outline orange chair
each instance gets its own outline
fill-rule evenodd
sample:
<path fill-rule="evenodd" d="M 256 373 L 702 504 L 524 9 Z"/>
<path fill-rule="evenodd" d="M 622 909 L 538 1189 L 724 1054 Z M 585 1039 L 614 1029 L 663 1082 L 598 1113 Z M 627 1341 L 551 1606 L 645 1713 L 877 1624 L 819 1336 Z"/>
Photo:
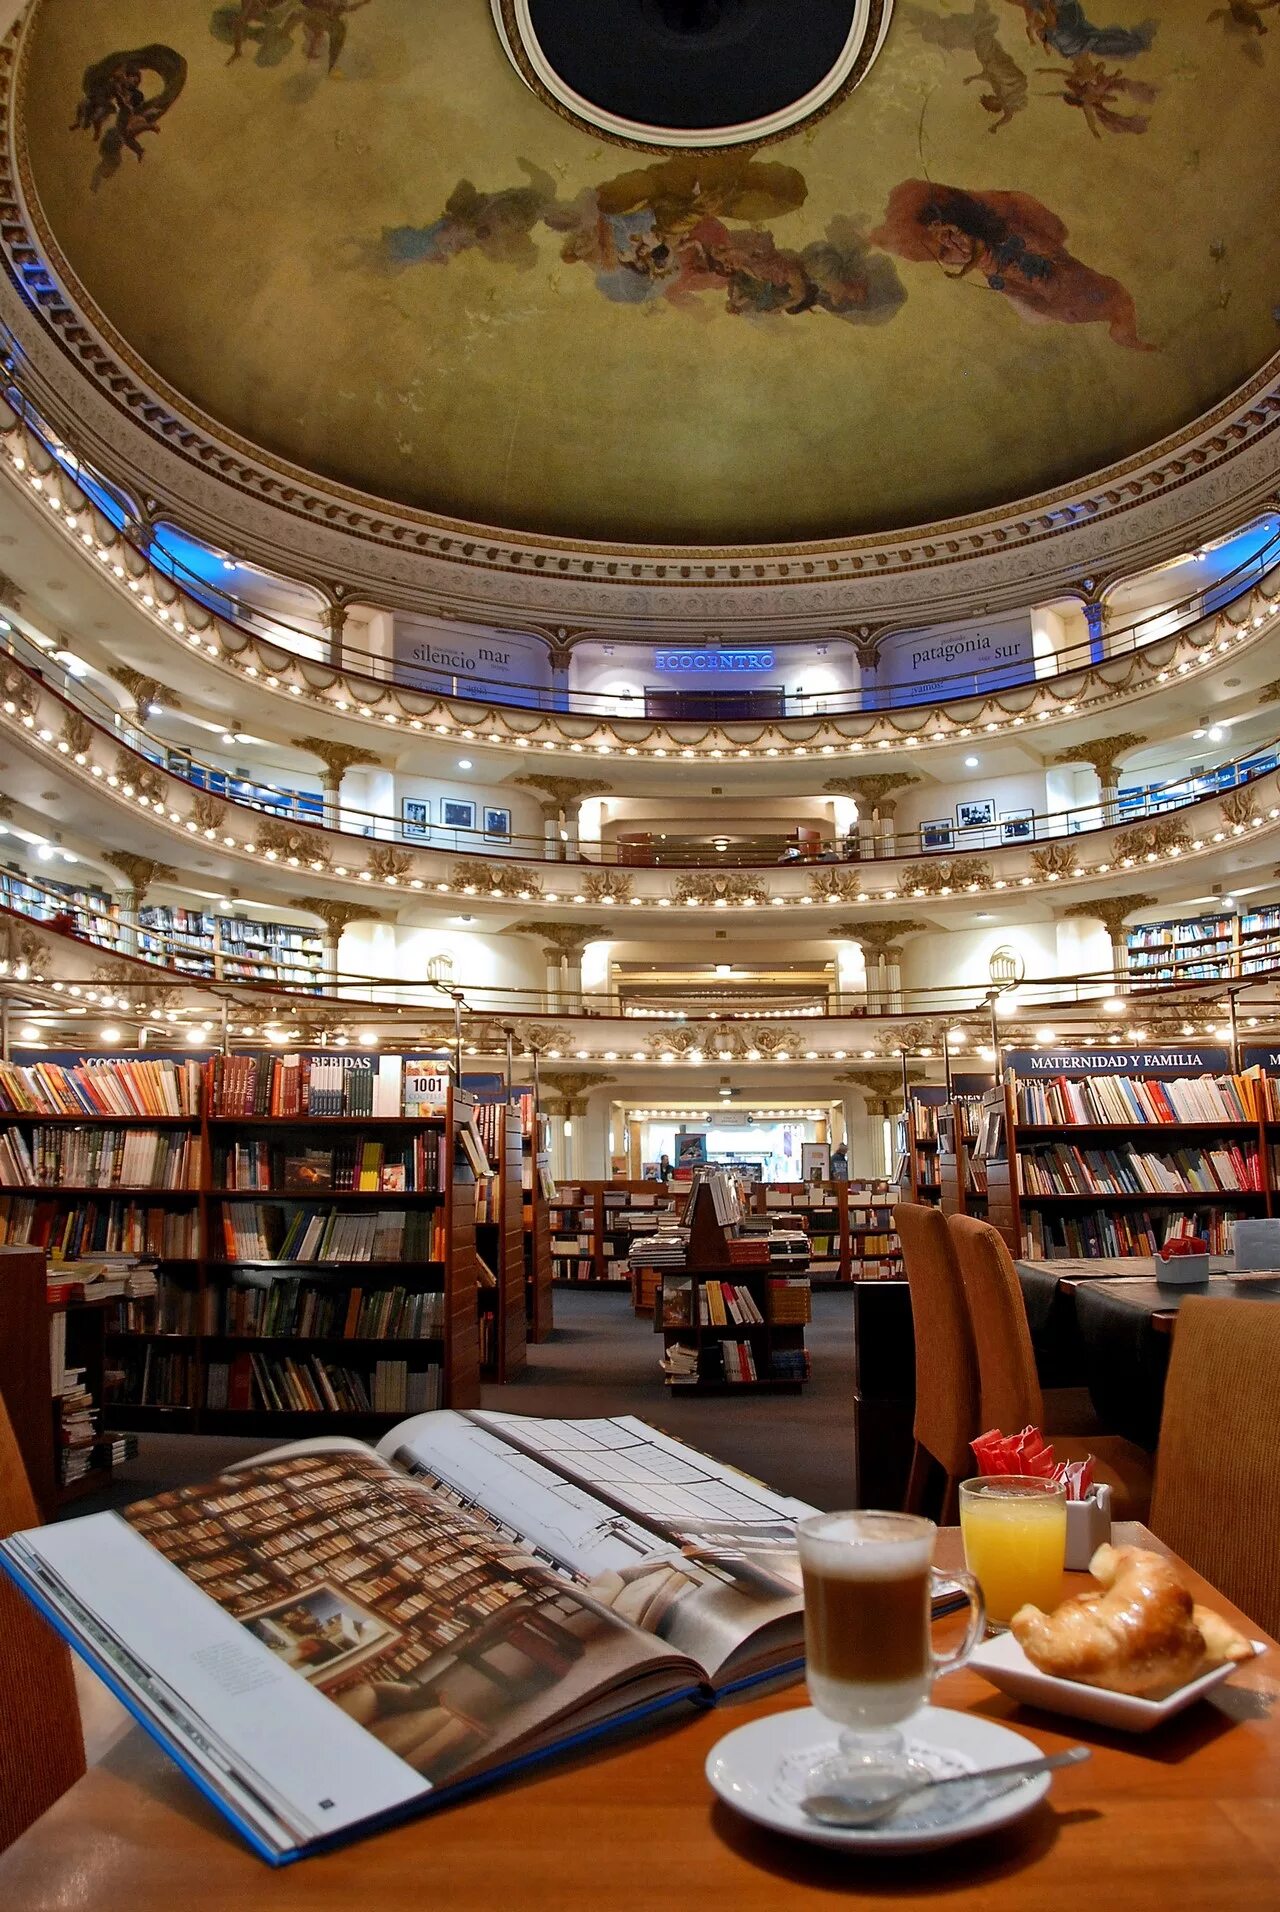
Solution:
<path fill-rule="evenodd" d="M 86 1771 L 78 1702 L 69 1651 L 4 1572 L 0 1572 L 0 1851 L 10 1844 Z M 0 1397 L 0 1537 L 39 1524 L 39 1518 L 8 1414 Z"/>
<path fill-rule="evenodd" d="M 915 1382 L 914 1447 L 905 1505 L 910 1512 L 924 1511 L 932 1462 L 942 1469 L 945 1479 L 939 1516 L 945 1525 L 958 1521 L 958 1484 L 976 1470 L 969 1444 L 979 1431 L 979 1387 L 972 1332 L 957 1255 L 945 1220 L 938 1209 L 906 1203 L 895 1208 L 893 1217 L 908 1282 L 915 1337 Z"/>
<path fill-rule="evenodd" d="M 948 1221 L 959 1262 L 972 1328 L 979 1376 L 981 1429 L 1014 1433 L 1031 1424 L 1041 1428 L 1061 1461 L 1094 1455 L 1098 1477 L 1111 1485 L 1113 1519 L 1145 1520 L 1151 1500 L 1152 1462 L 1142 1449 L 1121 1437 L 1104 1434 L 1066 1438 L 1045 1425 L 1045 1412 L 1020 1282 L 1008 1249 L 1000 1233 L 986 1222 L 955 1215 Z"/>
<path fill-rule="evenodd" d="M 1276 1422 L 1276 1378 L 1280 1371 L 1280 1306 L 1263 1301 L 1188 1297 L 1179 1309 L 1167 1378 L 1150 1523 L 1154 1533 L 1273 1637 L 1280 1628 L 1280 1436 Z"/>

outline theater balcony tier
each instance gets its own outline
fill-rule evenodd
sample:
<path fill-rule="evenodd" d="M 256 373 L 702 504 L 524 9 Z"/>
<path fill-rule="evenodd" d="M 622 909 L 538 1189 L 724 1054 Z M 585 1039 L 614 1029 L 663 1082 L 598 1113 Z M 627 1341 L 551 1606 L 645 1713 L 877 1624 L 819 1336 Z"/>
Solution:
<path fill-rule="evenodd" d="M 80 562 L 73 595 L 84 607 L 83 628 L 62 634 L 91 652 L 95 645 L 165 683 L 179 676 L 216 708 L 254 711 L 254 728 L 348 740 L 374 749 L 373 735 L 427 744 L 473 744 L 491 753 L 572 768 L 587 761 L 621 783 L 689 764 L 711 770 L 798 771 L 817 776 L 882 760 L 926 761 L 971 746 L 1043 734 L 1061 749 L 1083 742 L 1100 728 L 1128 725 L 1127 707 L 1142 699 L 1157 725 L 1221 695 L 1218 682 L 1229 666 L 1244 689 L 1263 689 L 1280 596 L 1280 534 L 1270 536 L 1210 592 L 1200 591 L 1036 661 L 1036 674 L 941 661 L 935 701 L 893 703 L 894 690 L 786 692 L 767 714 L 741 719 L 734 700 L 675 694 L 642 716 L 629 696 L 518 684 L 467 691 L 458 673 L 425 664 L 407 673 L 389 657 L 364 652 L 342 635 L 353 598 L 328 595 L 319 637 L 234 599 L 223 582 L 200 584 L 156 546 L 153 522 L 129 517 L 123 529 L 93 500 L 107 495 L 56 435 L 44 437 L 14 389 L 0 405 L 0 513 L 14 526 L 13 581 L 37 598 L 53 564 L 65 572 L 72 551 Z M 561 655 L 592 626 L 558 627 Z M 845 629 L 834 633 L 842 643 L 875 644 Z M 96 641 L 94 624 L 111 635 Z"/>

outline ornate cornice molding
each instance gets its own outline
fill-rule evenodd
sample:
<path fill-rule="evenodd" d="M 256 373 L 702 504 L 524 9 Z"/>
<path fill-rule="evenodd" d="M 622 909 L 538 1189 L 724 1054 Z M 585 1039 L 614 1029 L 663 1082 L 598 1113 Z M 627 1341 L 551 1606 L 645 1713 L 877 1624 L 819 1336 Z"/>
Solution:
<path fill-rule="evenodd" d="M 725 627 L 768 630 L 775 638 L 858 626 L 886 628 L 1083 592 L 1083 580 L 1122 574 L 1166 558 L 1273 501 L 1280 478 L 1280 355 L 1199 420 L 1143 453 L 1081 481 L 987 512 L 909 530 L 849 539 L 719 548 L 605 544 L 523 535 L 397 507 L 313 477 L 219 428 L 138 362 L 78 289 L 41 223 L 12 106 L 21 53 L 10 38 L 3 51 L 3 175 L 0 179 L 0 240 L 6 271 L 0 286 L 0 315 L 20 341 L 41 404 L 61 430 L 79 426 L 91 455 L 111 462 L 153 515 L 163 515 L 339 598 L 358 592 L 386 605 L 566 636 L 565 627 L 698 634 Z"/>

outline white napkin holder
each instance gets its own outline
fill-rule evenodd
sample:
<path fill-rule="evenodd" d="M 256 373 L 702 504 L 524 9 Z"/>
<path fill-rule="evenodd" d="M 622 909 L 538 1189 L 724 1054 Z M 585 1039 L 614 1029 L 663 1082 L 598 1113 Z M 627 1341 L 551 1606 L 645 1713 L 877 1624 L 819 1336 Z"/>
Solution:
<path fill-rule="evenodd" d="M 1159 1285 L 1175 1287 L 1204 1285 L 1210 1280 L 1210 1258 L 1207 1253 L 1176 1256 L 1165 1259 L 1158 1253 L 1154 1258 L 1155 1279 Z"/>
<path fill-rule="evenodd" d="M 1087 1571 L 1089 1563 L 1098 1547 L 1111 1540 L 1111 1486 L 1107 1483 L 1094 1481 L 1084 1500 L 1067 1500 L 1066 1505 L 1066 1541 L 1065 1566 L 1068 1571 Z"/>

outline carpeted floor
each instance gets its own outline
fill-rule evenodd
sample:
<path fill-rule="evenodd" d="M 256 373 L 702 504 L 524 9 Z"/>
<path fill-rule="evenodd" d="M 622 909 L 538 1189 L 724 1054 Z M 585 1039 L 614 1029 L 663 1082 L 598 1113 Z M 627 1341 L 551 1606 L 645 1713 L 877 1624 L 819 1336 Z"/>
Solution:
<path fill-rule="evenodd" d="M 554 1338 L 529 1350 L 529 1367 L 517 1383 L 483 1389 L 484 1407 L 549 1416 L 638 1415 L 785 1491 L 824 1508 L 850 1504 L 853 1486 L 853 1333 L 851 1296 L 835 1292 L 817 1292 L 807 1341 L 812 1355 L 813 1379 L 800 1395 L 672 1397 L 664 1387 L 657 1365 L 661 1343 L 649 1320 L 635 1317 L 627 1294 L 556 1290 Z M 118 1470 L 110 1494 L 72 1506 L 73 1515 L 121 1505 L 169 1487 L 210 1478 L 222 1467 L 278 1443 L 255 1439 L 151 1434 L 141 1436 L 139 1457 Z"/>

